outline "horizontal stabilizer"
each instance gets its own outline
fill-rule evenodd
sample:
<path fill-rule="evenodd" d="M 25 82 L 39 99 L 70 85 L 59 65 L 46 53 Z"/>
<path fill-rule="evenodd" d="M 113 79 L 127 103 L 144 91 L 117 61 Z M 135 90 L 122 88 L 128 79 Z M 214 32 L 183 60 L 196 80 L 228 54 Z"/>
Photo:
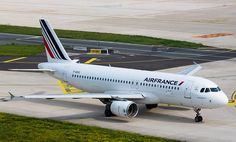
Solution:
<path fill-rule="evenodd" d="M 11 71 L 16 71 L 29 72 L 56 72 L 54 70 L 48 69 L 8 69 Z"/>

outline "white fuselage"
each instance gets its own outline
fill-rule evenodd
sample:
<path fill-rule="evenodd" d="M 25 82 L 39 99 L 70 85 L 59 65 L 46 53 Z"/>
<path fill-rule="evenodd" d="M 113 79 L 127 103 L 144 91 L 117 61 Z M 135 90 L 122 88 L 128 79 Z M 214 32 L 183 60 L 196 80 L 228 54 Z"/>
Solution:
<path fill-rule="evenodd" d="M 104 66 L 83 64 L 81 63 L 43 63 L 39 64 L 39 68 L 45 68 L 55 70 L 55 72 L 51 75 L 56 78 L 65 81 L 69 84 L 88 92 L 95 93 L 117 92 L 134 93 L 140 93 L 146 98 L 142 100 L 132 100 L 137 103 L 150 104 L 164 103 L 169 104 L 181 105 L 189 107 L 200 108 L 213 108 L 220 107 L 226 104 L 228 100 L 226 96 L 222 91 L 214 92 L 200 92 L 201 88 L 217 88 L 216 84 L 208 80 L 203 78 L 185 75 L 174 74 L 158 72 L 154 71 L 147 71 L 131 69 Z"/>

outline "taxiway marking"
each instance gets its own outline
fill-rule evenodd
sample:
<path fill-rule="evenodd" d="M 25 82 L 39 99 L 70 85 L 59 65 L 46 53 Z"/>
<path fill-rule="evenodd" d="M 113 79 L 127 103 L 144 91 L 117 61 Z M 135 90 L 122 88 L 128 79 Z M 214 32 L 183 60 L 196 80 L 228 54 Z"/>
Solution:
<path fill-rule="evenodd" d="M 236 108 L 236 91 L 234 92 L 233 93 L 231 97 L 231 101 L 230 99 L 227 105 L 228 106 L 235 106 Z"/>
<path fill-rule="evenodd" d="M 3 61 L 3 63 L 7 63 L 19 60 L 25 59 L 27 57 L 18 57 L 20 58 L 16 58 L 8 60 Z"/>
<path fill-rule="evenodd" d="M 83 63 L 88 64 L 89 64 L 95 61 L 97 58 L 91 58 L 91 59 Z"/>

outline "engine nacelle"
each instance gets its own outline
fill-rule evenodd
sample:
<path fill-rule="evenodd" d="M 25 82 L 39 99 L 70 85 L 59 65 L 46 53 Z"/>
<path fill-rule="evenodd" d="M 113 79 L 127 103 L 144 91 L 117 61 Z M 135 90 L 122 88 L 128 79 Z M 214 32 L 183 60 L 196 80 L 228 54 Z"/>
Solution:
<path fill-rule="evenodd" d="M 131 101 L 113 101 L 111 104 L 110 109 L 113 114 L 118 116 L 125 117 L 133 118 L 134 117 L 138 114 L 139 109 L 136 103 L 135 103 Z"/>

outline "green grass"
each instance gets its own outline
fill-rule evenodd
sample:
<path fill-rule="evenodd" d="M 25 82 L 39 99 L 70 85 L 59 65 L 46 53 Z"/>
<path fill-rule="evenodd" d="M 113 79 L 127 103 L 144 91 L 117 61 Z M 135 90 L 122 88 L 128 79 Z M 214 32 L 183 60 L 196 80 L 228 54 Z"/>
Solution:
<path fill-rule="evenodd" d="M 43 45 L 21 45 L 15 44 L 11 44 L 9 45 L 0 45 L 0 55 L 5 56 L 28 56 L 35 55 L 44 51 L 44 49 Z"/>
<path fill-rule="evenodd" d="M 57 28 L 56 32 L 60 38 L 64 38 L 83 39 L 89 40 L 108 41 L 117 42 L 132 43 L 136 44 L 153 45 L 159 45 L 171 47 L 188 48 L 195 48 L 206 47 L 203 45 L 185 41 L 170 40 L 168 39 L 156 38 L 144 36 L 128 35 L 124 35 L 107 33 L 89 32 L 82 31 L 62 30 L 58 30 Z M 41 35 L 41 33 L 40 28 L 30 27 L 18 26 L 4 25 L 0 25 L 0 33 L 11 33 L 20 34 L 37 35 Z"/>
<path fill-rule="evenodd" d="M 101 128 L 92 126 L 88 126 L 57 121 L 45 119 L 39 119 L 27 117 L 20 116 L 4 113 L 0 113 L 0 142 L 30 142 L 34 141 L 41 142 L 47 141 L 58 142 L 69 142 L 86 141 L 91 142 L 100 141 L 104 142 L 115 141 L 123 142 L 121 141 L 130 142 L 134 142 L 132 141 L 141 142 L 145 141 L 152 142 L 150 141 L 161 142 L 175 142 L 175 140 L 170 140 L 162 138 L 155 137 L 142 135 L 120 131 Z"/>

